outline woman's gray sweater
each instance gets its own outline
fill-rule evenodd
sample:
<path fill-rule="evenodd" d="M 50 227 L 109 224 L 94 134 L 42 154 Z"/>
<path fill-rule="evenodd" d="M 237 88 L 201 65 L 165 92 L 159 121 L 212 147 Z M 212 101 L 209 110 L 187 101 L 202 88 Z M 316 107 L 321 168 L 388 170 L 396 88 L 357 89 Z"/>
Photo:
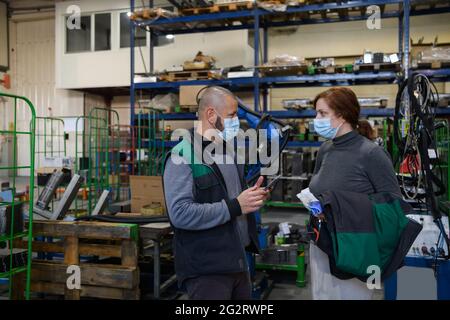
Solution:
<path fill-rule="evenodd" d="M 352 131 L 344 135 L 328 141 L 323 144 L 318 152 L 313 176 L 309 187 L 311 192 L 317 196 L 326 191 L 343 190 L 367 194 L 386 192 L 398 197 L 402 197 L 390 156 L 384 149 L 362 136 L 356 131 Z"/>

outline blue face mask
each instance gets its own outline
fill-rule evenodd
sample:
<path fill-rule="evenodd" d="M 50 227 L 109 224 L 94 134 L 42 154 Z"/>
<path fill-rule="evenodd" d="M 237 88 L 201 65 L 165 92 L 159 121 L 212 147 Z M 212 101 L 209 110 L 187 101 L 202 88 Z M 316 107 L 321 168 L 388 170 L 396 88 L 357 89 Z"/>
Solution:
<path fill-rule="evenodd" d="M 331 124 L 331 119 L 329 118 L 324 118 L 320 119 L 314 119 L 314 129 L 316 133 L 324 138 L 328 139 L 332 139 L 336 137 L 337 132 L 342 124 L 337 127 L 338 128 L 333 128 Z"/>
<path fill-rule="evenodd" d="M 221 139 L 225 141 L 227 141 L 231 140 L 236 137 L 238 133 L 240 128 L 240 125 L 239 118 L 236 116 L 232 118 L 224 118 L 224 129 L 218 133 Z"/>

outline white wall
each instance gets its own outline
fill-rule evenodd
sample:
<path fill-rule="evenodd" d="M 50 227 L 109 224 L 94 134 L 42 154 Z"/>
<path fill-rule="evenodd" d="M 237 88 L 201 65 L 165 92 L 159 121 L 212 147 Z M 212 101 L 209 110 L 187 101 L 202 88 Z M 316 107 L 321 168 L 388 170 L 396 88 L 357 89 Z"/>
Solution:
<path fill-rule="evenodd" d="M 8 47 L 7 42 L 8 38 L 7 29 L 7 10 L 6 3 L 0 2 L 0 66 L 4 66 L 4 67 L 8 66 Z"/>
<path fill-rule="evenodd" d="M 128 86 L 130 82 L 130 48 L 120 48 L 119 13 L 129 11 L 129 0 L 112 1 L 102 0 L 93 1 L 89 0 L 76 1 L 62 2 L 56 4 L 56 18 L 55 22 L 56 34 L 56 84 L 58 88 L 82 88 L 120 86 Z M 155 48 L 155 70 L 162 70 L 173 65 L 180 65 L 186 60 L 192 60 L 196 53 L 200 50 L 217 58 L 219 67 L 243 64 L 251 64 L 252 58 L 252 49 L 246 44 L 248 36 L 247 31 L 228 32 L 187 35 L 177 35 L 173 44 Z M 79 6 L 82 14 L 92 14 L 93 12 L 112 11 L 111 50 L 98 52 L 70 53 L 65 53 L 65 24 L 64 15 L 71 4 Z M 138 48 L 135 49 L 136 72 L 143 72 L 144 68 Z M 149 49 L 147 45 L 142 51 L 147 69 L 149 68 Z M 149 33 L 146 40 L 149 45 Z"/>
<path fill-rule="evenodd" d="M 47 116 L 61 117 L 83 115 L 83 94 L 79 92 L 68 90 L 55 89 L 55 38 L 54 17 L 44 15 L 31 20 L 14 18 L 9 24 L 10 30 L 10 61 L 12 86 L 9 92 L 26 97 L 32 102 L 37 116 L 43 117 Z M 17 129 L 22 131 L 29 130 L 29 124 L 32 114 L 24 103 L 18 103 Z M 29 165 L 30 160 L 29 143 L 27 136 L 19 136 L 18 147 L 18 165 Z M 9 100 L 5 114 L 0 120 L 1 129 L 7 128 L 13 120 L 13 103 Z M 70 139 L 66 142 L 68 156 L 74 152 L 74 142 L 73 135 L 69 134 Z M 42 161 L 42 157 L 36 157 L 36 169 Z M 25 175 L 26 171 L 22 170 L 18 173 Z M 40 141 L 40 148 L 43 148 L 43 141 Z"/>
<path fill-rule="evenodd" d="M 285 53 L 298 56 L 307 57 L 323 57 L 349 55 L 362 54 L 364 49 L 382 52 L 397 52 L 398 48 L 398 19 L 382 19 L 381 30 L 369 30 L 366 26 L 366 21 L 359 21 L 339 23 L 308 25 L 300 26 L 295 33 L 288 35 L 278 34 L 272 30 L 270 33 L 269 44 L 269 56 L 273 57 L 277 55 Z M 427 42 L 432 42 L 437 34 L 440 42 L 450 42 L 450 13 L 426 16 L 415 16 L 411 17 L 411 27 L 410 36 L 416 43 L 419 38 L 423 36 Z"/>

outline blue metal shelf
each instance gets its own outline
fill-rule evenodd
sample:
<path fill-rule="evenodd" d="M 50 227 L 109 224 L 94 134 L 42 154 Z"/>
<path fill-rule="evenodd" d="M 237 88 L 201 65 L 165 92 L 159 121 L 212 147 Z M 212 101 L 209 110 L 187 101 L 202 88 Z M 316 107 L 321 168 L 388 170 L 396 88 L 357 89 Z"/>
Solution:
<path fill-rule="evenodd" d="M 238 87 L 242 86 L 251 87 L 254 85 L 253 77 L 244 78 L 222 79 L 218 80 L 214 79 L 210 80 L 192 80 L 169 82 L 149 82 L 135 83 L 135 89 L 151 89 L 174 88 L 179 88 L 180 86 L 191 85 L 214 85 L 230 87 L 234 86 Z"/>
<path fill-rule="evenodd" d="M 290 141 L 292 142 L 288 142 L 287 147 L 320 147 L 322 143 L 323 142 L 317 141 Z M 157 147 L 161 147 L 163 146 L 171 148 L 175 146 L 179 141 L 166 141 L 156 140 L 156 145 Z M 147 148 L 148 146 L 148 142 L 144 142 L 142 145 L 142 148 Z"/>
<path fill-rule="evenodd" d="M 165 147 L 173 148 L 179 141 L 163 141 L 159 139 L 155 139 L 157 140 L 153 140 L 150 144 L 153 147 L 157 146 L 156 147 L 160 148 L 164 146 Z M 141 145 L 141 148 L 145 149 L 149 147 L 149 143 L 148 141 L 143 141 Z"/>
<path fill-rule="evenodd" d="M 405 70 L 409 70 L 410 15 L 433 14 L 450 11 L 450 6 L 443 8 L 432 8 L 421 10 L 411 10 L 411 0 L 351 0 L 351 1 L 327 3 L 290 7 L 284 12 L 273 12 L 258 8 L 250 10 L 183 16 L 172 18 L 161 18 L 151 21 L 134 21 L 130 23 L 131 80 L 130 95 L 131 123 L 134 123 L 135 90 L 142 90 L 175 91 L 182 85 L 215 85 L 226 86 L 233 90 L 253 89 L 255 111 L 268 110 L 267 88 L 321 86 L 395 83 L 402 79 Z M 268 28 L 276 26 L 288 26 L 293 24 L 310 23 L 324 23 L 355 19 L 367 18 L 365 14 L 336 19 L 321 17 L 320 12 L 359 7 L 367 7 L 373 5 L 390 5 L 399 3 L 399 7 L 385 9 L 381 17 L 398 18 L 398 51 L 402 59 L 402 73 L 384 71 L 373 73 L 330 74 L 277 77 L 256 77 L 215 80 L 199 80 L 172 82 L 140 83 L 134 83 L 135 61 L 135 51 L 134 34 L 136 27 L 150 26 L 151 39 L 158 33 L 189 33 L 225 30 L 241 29 L 246 28 L 254 31 L 253 48 L 262 48 L 262 60 L 259 50 L 255 50 L 253 65 L 257 66 L 268 61 Z M 307 19 L 296 19 L 300 21 L 287 21 L 273 22 L 272 16 L 280 17 L 293 15 L 302 12 L 311 12 L 320 19 L 311 16 Z M 220 21 L 227 22 L 240 20 L 241 25 L 221 26 L 207 26 L 198 30 L 200 24 L 194 22 Z M 450 70 L 434 70 L 426 71 L 420 71 L 440 80 L 450 79 Z M 173 120 L 195 119 L 195 115 L 169 114 L 163 116 L 164 119 Z M 380 109 L 367 114 L 362 111 L 362 116 L 392 116 L 391 110 Z M 150 72 L 154 72 L 154 41 L 150 41 Z M 286 111 L 279 116 L 286 118 L 291 115 L 295 117 L 312 117 L 311 111 L 306 111 L 305 115 L 293 114 Z M 135 7 L 135 0 L 130 0 L 131 12 Z M 186 23 L 194 23 L 187 29 Z M 261 92 L 263 98 L 260 104 L 260 98 Z M 260 30 L 264 31 L 261 38 L 260 34 Z"/>
<path fill-rule="evenodd" d="M 321 146 L 323 142 L 319 141 L 291 141 L 287 143 L 287 147 L 298 147 L 296 148 L 305 147 L 319 147 Z"/>
<path fill-rule="evenodd" d="M 376 0 L 368 1 L 361 0 L 357 1 L 347 1 L 344 3 L 328 3 L 288 7 L 285 12 L 273 12 L 257 8 L 250 10 L 245 10 L 194 15 L 171 18 L 163 18 L 153 21 L 135 21 L 137 27 L 153 27 L 155 34 L 181 34 L 205 32 L 211 32 L 235 30 L 246 29 L 252 29 L 255 25 L 251 22 L 236 25 L 193 27 L 192 26 L 186 27 L 184 24 L 199 22 L 213 22 L 223 20 L 230 20 L 249 19 L 257 17 L 260 19 L 260 27 L 265 28 L 312 24 L 330 23 L 365 20 L 370 16 L 365 14 L 357 15 L 351 15 L 334 18 L 313 18 L 274 22 L 267 18 L 273 16 L 293 15 L 293 14 L 312 11 L 314 12 L 331 10 L 346 9 L 357 7 L 367 7 L 371 5 L 386 5 L 403 3 L 403 0 Z M 411 10 L 409 15 L 423 15 L 436 14 L 450 12 L 450 6 L 446 7 L 434 8 L 416 10 Z M 381 18 L 401 18 L 402 10 L 390 10 L 381 14 Z"/>
<path fill-rule="evenodd" d="M 312 118 L 316 116 L 315 110 L 311 109 L 305 109 L 303 110 L 286 110 L 268 111 L 269 114 L 276 118 L 283 119 L 308 118 Z M 360 114 L 363 117 L 389 117 L 394 115 L 394 108 L 362 108 Z M 448 111 L 450 114 L 450 109 Z"/>
<path fill-rule="evenodd" d="M 281 87 L 291 86 L 295 87 L 329 85 L 334 85 L 337 83 L 347 82 L 344 84 L 368 83 L 395 83 L 397 80 L 397 73 L 386 71 L 385 72 L 369 73 L 346 73 L 330 74 L 308 75 L 294 76 L 272 77 L 258 77 L 260 86 Z M 135 90 L 144 89 L 163 89 L 174 88 L 178 89 L 180 86 L 193 85 L 215 85 L 227 87 L 241 87 L 250 88 L 255 85 L 255 77 L 249 77 L 245 78 L 239 78 L 216 80 L 194 80 L 170 82 L 151 82 L 135 83 Z"/>
<path fill-rule="evenodd" d="M 445 68 L 447 69 L 411 69 L 411 71 L 409 72 L 416 73 L 420 73 L 425 75 L 433 79 L 433 81 L 450 81 L 450 68 Z"/>
<path fill-rule="evenodd" d="M 316 116 L 316 112 L 312 109 L 306 109 L 302 110 L 279 110 L 266 112 L 276 118 L 281 119 L 309 118 L 312 118 Z M 158 115 L 158 119 L 165 120 L 196 120 L 197 118 L 196 113 L 167 113 Z M 386 109 L 368 108 L 361 110 L 361 116 L 393 116 L 393 109 Z M 139 114 L 135 116 L 144 119 L 148 117 L 148 114 Z M 448 112 L 450 113 L 450 108 Z"/>
<path fill-rule="evenodd" d="M 396 83 L 398 82 L 399 76 L 396 72 L 390 71 L 383 71 L 381 72 L 341 73 L 333 74 L 304 75 L 296 76 L 270 77 L 259 77 L 258 82 L 262 87 L 266 86 L 275 88 L 288 87 L 328 86 L 339 85 Z M 135 89 L 145 89 L 149 90 L 164 89 L 177 89 L 181 86 L 190 85 L 217 85 L 232 88 L 252 88 L 255 83 L 255 77 L 249 77 L 245 78 L 239 78 L 215 80 L 194 80 L 171 82 L 161 82 L 135 83 Z M 436 81 L 450 81 L 450 69 L 411 69 L 411 72 L 417 72 L 422 73 L 430 77 Z"/>
<path fill-rule="evenodd" d="M 276 118 L 281 119 L 312 118 L 316 116 L 316 112 L 312 109 L 306 109 L 302 110 L 282 110 L 268 111 L 267 113 Z M 394 108 L 362 108 L 360 114 L 363 117 L 394 117 Z M 196 113 L 166 113 L 158 115 L 158 119 L 165 120 L 196 120 L 197 118 Z M 442 116 L 450 116 L 450 108 L 436 108 L 436 114 Z M 148 114 L 139 114 L 135 116 L 144 119 L 149 117 Z"/>
<path fill-rule="evenodd" d="M 186 113 L 182 112 L 184 113 L 168 113 L 158 114 L 157 119 L 160 120 L 194 120 L 198 119 L 196 113 Z M 149 114 L 138 114 L 136 115 L 137 119 L 141 118 L 144 119 L 149 118 Z"/>
<path fill-rule="evenodd" d="M 307 109 L 303 110 L 285 110 L 269 111 L 268 113 L 274 117 L 280 119 L 310 118 L 314 118 L 316 114 L 313 109 Z M 363 117 L 394 117 L 394 108 L 362 108 L 360 114 Z M 450 116 L 450 108 L 436 108 L 436 115 L 446 116 Z"/>
<path fill-rule="evenodd" d="M 295 84 L 296 86 L 300 86 L 304 83 L 312 83 L 315 85 L 322 82 L 369 82 L 390 82 L 392 83 L 396 81 L 398 76 L 396 72 L 386 71 L 381 72 L 351 73 L 322 74 L 314 75 L 287 76 L 281 77 L 263 77 L 259 79 L 260 83 L 269 85 L 274 86 L 280 86 L 287 83 Z"/>
<path fill-rule="evenodd" d="M 274 117 L 280 119 L 284 119 L 307 118 L 312 118 L 316 116 L 315 110 L 311 109 L 306 109 L 302 110 L 283 110 L 269 111 L 268 113 Z M 394 112 L 392 108 L 381 109 L 375 108 L 362 108 L 360 114 L 364 117 L 384 117 L 393 116 Z"/>
<path fill-rule="evenodd" d="M 298 13 L 313 11 L 322 11 L 342 9 L 347 9 L 357 7 L 367 7 L 373 5 L 377 5 L 396 4 L 403 3 L 403 0 L 361 0 L 357 1 L 348 1 L 341 3 L 328 3 L 308 5 L 289 7 L 283 12 L 275 12 L 257 8 L 250 10 L 242 10 L 230 12 L 225 12 L 195 15 L 175 17 L 176 18 L 161 18 L 154 21 L 142 21 L 136 22 L 136 25 L 141 26 L 161 26 L 166 25 L 199 22 L 223 20 L 228 19 L 251 18 L 255 16 L 263 17 L 277 15 L 277 16 Z M 398 12 L 394 11 L 398 16 Z"/>

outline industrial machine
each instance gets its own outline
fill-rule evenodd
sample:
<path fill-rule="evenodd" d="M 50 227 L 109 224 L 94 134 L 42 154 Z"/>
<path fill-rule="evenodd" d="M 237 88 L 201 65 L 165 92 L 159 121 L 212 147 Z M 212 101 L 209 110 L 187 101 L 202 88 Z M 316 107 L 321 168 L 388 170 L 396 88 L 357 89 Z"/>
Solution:
<path fill-rule="evenodd" d="M 432 269 L 435 281 L 427 281 L 427 283 L 436 282 L 435 292 L 437 299 L 450 299 L 450 287 L 448 279 L 450 251 L 448 208 L 448 193 L 444 179 L 443 170 L 448 164 L 448 159 L 443 163 L 448 151 L 448 123 L 435 120 L 439 99 L 437 90 L 433 83 L 424 75 L 417 73 L 412 75 L 402 83 L 397 95 L 394 122 L 394 141 L 398 149 L 394 162 L 399 168 L 398 178 L 404 198 L 412 205 L 417 213 L 408 217 L 422 224 L 423 228 L 410 250 L 404 262 L 405 268 L 399 269 L 395 275 L 385 281 L 385 299 L 396 299 L 398 290 L 401 298 L 416 299 L 417 297 L 405 296 L 405 292 L 409 294 L 422 291 L 423 285 L 417 290 L 411 286 L 417 283 L 416 279 L 424 278 L 423 271 Z M 438 141 L 438 132 L 444 129 L 447 133 L 444 141 Z M 397 276 L 401 287 L 397 288 Z M 439 144 L 444 144 L 444 148 L 439 149 Z"/>
<path fill-rule="evenodd" d="M 433 83 L 425 76 L 421 74 L 415 74 L 402 84 L 397 95 L 394 122 L 394 139 L 399 151 L 395 162 L 400 165 L 399 174 L 400 185 L 406 198 L 419 201 L 423 199 L 426 212 L 431 214 L 441 233 L 444 244 L 447 248 L 447 253 L 450 245 L 450 240 L 442 222 L 443 210 L 440 205 L 437 197 L 444 194 L 446 190 L 442 177 L 442 171 L 436 143 L 436 131 L 439 127 L 435 121 L 435 111 L 439 100 L 437 90 Z M 446 259 L 450 258 L 447 254 Z"/>
<path fill-rule="evenodd" d="M 79 174 L 75 174 L 66 188 L 64 194 L 54 210 L 50 211 L 48 207 L 55 194 L 56 189 L 59 187 L 63 180 L 64 176 L 63 172 L 56 171 L 51 176 L 33 208 L 33 212 L 36 219 L 63 220 L 72 203 L 76 197 L 84 179 Z M 101 195 L 91 215 L 97 215 L 102 213 L 105 209 L 107 205 L 107 200 L 110 190 L 104 190 Z"/>

